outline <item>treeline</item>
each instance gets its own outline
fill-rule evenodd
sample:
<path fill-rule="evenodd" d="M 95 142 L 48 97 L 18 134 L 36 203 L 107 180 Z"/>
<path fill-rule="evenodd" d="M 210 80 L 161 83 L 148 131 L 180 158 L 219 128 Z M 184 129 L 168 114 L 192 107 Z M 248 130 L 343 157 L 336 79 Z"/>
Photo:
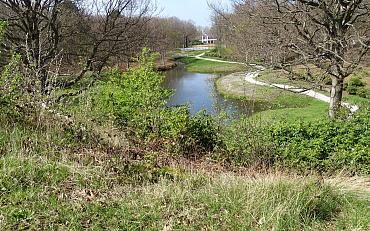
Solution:
<path fill-rule="evenodd" d="M 5 0 L 0 2 L 0 20 L 6 22 L 6 29 L 2 46 L 2 64 L 8 63 L 12 54 L 16 53 L 20 55 L 25 68 L 30 75 L 37 76 L 42 92 L 54 87 L 51 78 L 57 74 L 73 74 L 74 77 L 67 80 L 63 80 L 59 87 L 71 87 L 81 80 L 89 70 L 99 74 L 106 66 L 118 66 L 125 69 L 145 46 L 161 53 L 163 58 L 169 50 L 180 47 L 188 46 L 190 42 L 198 36 L 197 28 L 193 23 L 180 20 L 176 18 L 162 18 L 156 17 L 158 10 L 154 0 L 114 0 L 110 1 L 100 0 L 43 0 L 29 1 Z"/>
<path fill-rule="evenodd" d="M 369 30 L 370 10 L 370 2 L 366 0 L 354 0 L 350 1 L 330 0 L 317 1 L 313 0 L 301 0 L 295 1 L 283 0 L 279 1 L 265 0 L 252 0 L 234 1 L 232 12 L 226 11 L 216 5 L 211 6 L 215 12 L 214 21 L 214 30 L 224 45 L 232 50 L 234 58 L 248 62 L 259 62 L 267 66 L 282 69 L 295 78 L 301 78 L 316 85 L 325 80 L 331 79 L 331 100 L 329 114 L 331 118 L 335 118 L 341 105 L 344 86 L 344 80 L 357 70 L 368 54 L 370 49 L 370 35 Z"/>

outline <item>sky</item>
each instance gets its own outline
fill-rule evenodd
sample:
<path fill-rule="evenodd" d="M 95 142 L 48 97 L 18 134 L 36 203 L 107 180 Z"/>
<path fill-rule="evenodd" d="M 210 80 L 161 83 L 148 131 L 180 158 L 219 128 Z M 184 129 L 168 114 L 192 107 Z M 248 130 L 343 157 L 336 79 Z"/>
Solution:
<path fill-rule="evenodd" d="M 212 23 L 211 20 L 211 9 L 209 8 L 206 0 L 157 0 L 158 7 L 161 11 L 160 15 L 166 17 L 170 17 L 175 16 L 183 20 L 192 20 L 197 26 L 210 27 Z M 208 0 L 210 2 L 218 3 L 219 2 L 223 2 L 223 4 L 227 4 L 228 0 Z"/>

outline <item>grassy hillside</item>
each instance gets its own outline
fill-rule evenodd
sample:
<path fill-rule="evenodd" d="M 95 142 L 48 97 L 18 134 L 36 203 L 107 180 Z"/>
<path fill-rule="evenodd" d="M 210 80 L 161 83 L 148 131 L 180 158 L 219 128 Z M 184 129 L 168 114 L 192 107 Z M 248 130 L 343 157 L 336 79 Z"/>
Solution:
<path fill-rule="evenodd" d="M 142 165 L 129 164 L 122 160 L 119 153 L 113 155 L 97 150 L 81 150 L 74 152 L 44 153 L 42 135 L 33 134 L 33 142 L 39 142 L 39 146 L 34 149 L 26 146 L 25 140 L 13 140 L 14 151 L 4 154 L 0 158 L 0 205 L 0 224 L 3 230 L 87 230 L 113 230 L 117 229 L 132 230 L 250 230 L 335 230 L 368 230 L 370 226 L 370 203 L 368 194 L 359 195 L 344 188 L 326 183 L 320 183 L 319 179 L 314 177 L 298 177 L 276 174 L 261 175 L 256 177 L 240 176 L 230 173 L 217 172 L 210 175 L 200 170 L 191 171 L 172 167 L 172 174 L 149 176 Z M 16 135 L 21 131 L 13 131 Z"/>

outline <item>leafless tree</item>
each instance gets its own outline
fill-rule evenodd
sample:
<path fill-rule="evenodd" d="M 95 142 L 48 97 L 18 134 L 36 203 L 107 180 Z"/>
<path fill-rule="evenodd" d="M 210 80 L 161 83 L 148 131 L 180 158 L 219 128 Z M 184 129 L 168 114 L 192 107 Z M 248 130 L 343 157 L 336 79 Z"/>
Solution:
<path fill-rule="evenodd" d="M 231 58 L 241 61 L 251 62 L 262 61 L 270 63 L 274 62 L 279 59 L 283 52 L 277 43 L 276 36 L 275 34 L 279 31 L 279 26 L 277 25 L 267 27 L 262 22 L 261 15 L 267 16 L 272 13 L 262 8 L 259 1 L 244 1 L 246 2 L 233 1 L 232 7 L 233 11 L 222 8 L 222 5 L 210 2 L 209 6 L 210 6 L 214 13 L 213 20 L 213 26 L 212 30 L 217 32 L 217 37 L 221 43 L 230 48 L 233 52 Z"/>
<path fill-rule="evenodd" d="M 42 89 L 46 92 L 53 87 L 48 77 L 48 69 L 57 56 L 66 56 L 70 63 L 78 63 L 80 71 L 75 78 L 62 82 L 58 87 L 71 87 L 81 80 L 85 75 L 87 71 L 91 70 L 99 72 L 114 59 L 127 59 L 140 50 L 147 42 L 148 27 L 146 25 L 155 10 L 155 6 L 151 0 L 41 0 L 0 0 L 0 19 L 8 22 L 8 28 L 4 45 L 5 50 L 14 50 L 22 55 L 23 62 L 30 69 L 37 70 L 36 74 L 40 80 Z"/>
<path fill-rule="evenodd" d="M 27 0 L 0 0 L 0 20 L 6 21 L 8 24 L 8 29 L 5 35 L 5 42 L 3 45 L 7 51 L 12 49 L 21 54 L 24 62 L 28 68 L 35 70 L 36 77 L 40 80 L 42 90 L 46 91 L 48 83 L 47 74 L 47 67 L 51 61 L 55 58 L 58 53 L 58 48 L 60 40 L 60 24 L 58 21 L 58 10 L 63 1 L 64 0 L 37 0 L 33 1 Z"/>
<path fill-rule="evenodd" d="M 95 0 L 84 6 L 84 18 L 82 19 L 85 24 L 89 25 L 89 29 L 79 32 L 83 35 L 84 39 L 80 40 L 79 46 L 84 48 L 83 60 L 83 66 L 82 70 L 75 79 L 65 84 L 65 87 L 72 86 L 82 78 L 88 70 L 94 70 L 100 72 L 105 65 L 113 58 L 120 59 L 128 59 L 145 45 L 147 40 L 147 29 L 146 25 L 152 17 L 152 13 L 155 12 L 155 7 L 150 0 L 114 0 L 110 1 L 100 0 Z"/>
<path fill-rule="evenodd" d="M 370 39 L 369 25 L 370 13 L 368 0 L 294 0 L 240 0 L 234 2 L 234 12 L 227 18 L 230 22 L 239 15 L 244 16 L 233 22 L 233 35 L 241 35 L 237 40 L 247 40 L 251 47 L 245 50 L 257 49 L 253 52 L 275 56 L 269 63 L 285 70 L 294 75 L 302 75 L 301 71 L 296 71 L 298 65 L 304 66 L 306 79 L 313 82 L 320 80 L 325 76 L 331 76 L 331 98 L 329 110 L 329 118 L 335 118 L 341 105 L 345 79 L 354 72 L 369 51 Z M 264 58 L 265 62 L 270 61 Z M 245 25 L 243 29 L 239 28 Z"/>
<path fill-rule="evenodd" d="M 291 39 L 283 41 L 283 47 L 292 53 L 291 57 L 289 62 L 283 62 L 281 67 L 288 70 L 293 70 L 291 67 L 298 64 L 304 64 L 307 68 L 307 74 L 312 76 L 312 70 L 311 65 L 320 70 L 331 77 L 332 81 L 331 88 L 331 97 L 329 111 L 330 118 L 335 118 L 341 105 L 344 87 L 344 80 L 356 70 L 364 56 L 367 54 L 370 48 L 370 35 L 368 22 L 370 15 L 369 1 L 365 0 L 353 0 L 349 1 L 335 0 L 302 0 L 292 1 L 284 0 L 282 1 L 274 0 L 272 6 L 276 8 L 279 16 L 274 18 L 266 18 L 266 22 L 282 24 L 286 33 L 296 35 L 288 37 Z"/>
<path fill-rule="evenodd" d="M 191 42 L 200 38 L 200 34 L 198 30 L 195 25 L 191 21 L 187 21 L 181 20 L 175 17 L 169 18 L 156 18 L 151 21 L 150 26 L 150 42 L 149 46 L 152 50 L 160 53 L 162 61 L 162 65 L 165 60 L 166 53 L 177 48 L 185 47 L 189 46 Z"/>

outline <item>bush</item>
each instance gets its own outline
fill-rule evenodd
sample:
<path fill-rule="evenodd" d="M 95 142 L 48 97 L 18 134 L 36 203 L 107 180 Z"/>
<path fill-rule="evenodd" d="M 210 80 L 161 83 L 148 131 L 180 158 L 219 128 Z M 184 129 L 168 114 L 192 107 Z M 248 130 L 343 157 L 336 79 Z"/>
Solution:
<path fill-rule="evenodd" d="M 153 64 L 154 56 L 150 56 L 145 50 L 139 60 L 140 66 L 136 69 L 132 69 L 126 73 L 122 73 L 118 70 L 114 70 L 108 73 L 108 81 L 100 84 L 95 91 L 93 100 L 98 116 L 103 121 L 111 117 L 120 128 L 127 131 L 130 139 L 148 140 L 160 142 L 159 146 L 164 146 L 169 147 L 173 150 L 186 154 L 199 151 L 209 151 L 213 149 L 216 141 L 216 133 L 217 128 L 212 118 L 204 113 L 192 116 L 187 107 L 175 107 L 165 108 L 166 103 L 172 93 L 168 90 L 164 89 L 161 85 L 164 77 L 153 69 Z"/>
<path fill-rule="evenodd" d="M 225 161 L 232 164 L 240 166 L 262 166 L 269 167 L 275 164 L 274 149 L 275 149 L 274 145 L 270 140 L 268 131 L 265 126 L 260 124 L 256 121 L 252 121 L 247 118 L 241 118 L 240 120 L 236 120 L 230 125 L 225 127 L 220 134 L 220 139 L 222 142 L 218 142 L 218 151 L 214 157 L 220 161 Z"/>
<path fill-rule="evenodd" d="M 356 94 L 361 97 L 364 98 L 370 98 L 370 89 L 368 88 L 362 87 L 358 89 Z"/>
<path fill-rule="evenodd" d="M 218 161 L 229 163 L 233 165 L 249 167 L 287 167 L 285 168 L 304 171 L 309 170 L 331 172 L 346 170 L 353 173 L 361 173 L 370 174 L 370 111 L 364 109 L 350 118 L 334 121 L 326 120 L 319 122 L 297 122 L 293 123 L 281 122 L 270 125 L 261 123 L 247 118 L 234 121 L 232 124 L 225 126 L 219 134 L 219 141 L 217 143 L 217 148 L 212 157 Z"/>
<path fill-rule="evenodd" d="M 212 151 L 217 143 L 217 139 L 218 127 L 215 122 L 215 121 L 211 116 L 207 115 L 203 112 L 201 112 L 196 115 L 192 116 L 189 112 L 188 108 L 184 107 L 180 107 L 178 108 L 167 108 L 161 112 L 161 137 L 167 138 L 171 140 L 178 152 L 181 152 L 185 154 L 191 154 L 192 152 L 203 151 Z"/>
<path fill-rule="evenodd" d="M 140 137 L 147 137 L 151 133 L 157 132 L 156 122 L 159 118 L 160 112 L 166 103 L 172 92 L 161 87 L 164 76 L 154 71 L 153 61 L 155 57 L 144 50 L 139 61 L 140 65 L 138 69 L 130 69 L 127 73 L 123 73 L 117 69 L 115 69 L 108 73 L 109 81 L 101 84 L 95 91 L 94 104 L 97 110 L 101 112 L 103 117 L 111 117 L 120 127 L 131 127 L 133 133 Z"/>
<path fill-rule="evenodd" d="M 363 95 L 365 88 L 364 88 L 366 84 L 365 83 L 360 77 L 356 76 L 352 78 L 348 81 L 349 82 L 345 84 L 345 88 L 347 92 L 351 95 L 359 95 L 360 92 Z"/>
<path fill-rule="evenodd" d="M 370 129 L 370 111 L 363 111 L 347 121 L 327 121 L 312 123 L 304 123 L 302 122 L 293 124 L 287 123 L 279 123 L 271 128 L 271 141 L 275 143 L 277 150 L 278 161 L 288 167 L 302 169 L 314 169 L 328 171 L 332 171 L 344 169 L 354 172 L 370 173 Z"/>
<path fill-rule="evenodd" d="M 1 114 L 5 115 L 9 118 L 17 117 L 19 111 L 18 110 L 16 101 L 20 98 L 20 92 L 19 85 L 21 78 L 18 69 L 19 64 L 20 60 L 20 55 L 14 53 L 10 59 L 11 60 L 6 60 L 7 64 L 1 68 L 0 77 L 0 106 Z M 7 23 L 0 21 L 0 41 L 2 41 L 5 32 L 7 27 Z M 0 57 L 2 60 L 5 57 Z"/>

